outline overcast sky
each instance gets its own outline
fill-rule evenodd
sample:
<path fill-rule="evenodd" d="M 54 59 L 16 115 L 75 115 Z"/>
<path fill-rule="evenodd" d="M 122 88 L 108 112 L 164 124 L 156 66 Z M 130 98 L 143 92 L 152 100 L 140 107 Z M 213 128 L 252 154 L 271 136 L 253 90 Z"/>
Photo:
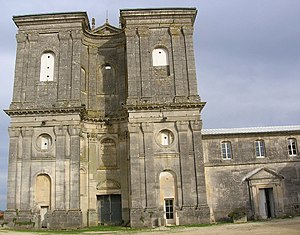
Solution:
<path fill-rule="evenodd" d="M 118 26 L 119 9 L 128 8 L 188 7 L 196 7 L 198 11 L 195 27 L 194 40 L 199 94 L 203 101 L 207 102 L 202 114 L 204 128 L 239 127 L 285 125 L 300 124 L 300 107 L 299 103 L 300 75 L 300 0 L 138 0 L 28 0 L 24 1 L 16 0 L 1 0 L 0 5 L 2 9 L 0 16 L 0 33 L 1 37 L 0 50 L 0 110 L 8 109 L 12 95 L 16 47 L 15 36 L 17 29 L 12 20 L 12 16 L 17 15 L 59 12 L 86 11 L 91 21 L 92 17 L 96 19 L 96 26 L 102 25 L 105 21 L 107 10 L 109 21 L 113 25 Z M 6 190 L 8 151 L 8 132 L 9 118 L 1 110 L 0 115 L 0 209 L 6 209 Z"/>

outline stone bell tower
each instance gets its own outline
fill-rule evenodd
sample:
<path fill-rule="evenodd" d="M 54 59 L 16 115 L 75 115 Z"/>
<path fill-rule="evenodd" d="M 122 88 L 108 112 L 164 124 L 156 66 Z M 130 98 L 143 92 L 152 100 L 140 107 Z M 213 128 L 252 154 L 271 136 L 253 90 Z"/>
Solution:
<path fill-rule="evenodd" d="M 197 89 L 193 42 L 193 26 L 197 11 L 193 8 L 175 8 L 173 9 L 145 9 L 121 10 L 121 24 L 125 31 L 126 41 L 126 55 L 128 82 L 128 97 L 126 103 L 129 117 L 128 124 L 130 139 L 129 147 L 130 155 L 130 211 L 131 225 L 135 227 L 142 226 L 153 226 L 158 225 L 203 223 L 209 221 L 209 209 L 207 205 L 201 134 L 202 122 L 199 114 L 205 104 L 198 95 Z"/>

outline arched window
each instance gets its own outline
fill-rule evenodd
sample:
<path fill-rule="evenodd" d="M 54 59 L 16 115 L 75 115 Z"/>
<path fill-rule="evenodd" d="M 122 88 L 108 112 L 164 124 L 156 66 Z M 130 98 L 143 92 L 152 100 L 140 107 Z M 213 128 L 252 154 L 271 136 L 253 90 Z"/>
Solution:
<path fill-rule="evenodd" d="M 222 156 L 223 160 L 228 160 L 232 159 L 231 143 L 228 141 L 224 141 L 226 142 L 222 142 L 221 146 Z"/>
<path fill-rule="evenodd" d="M 100 67 L 100 73 L 102 75 L 98 77 L 97 86 L 97 94 L 104 94 L 111 95 L 116 93 L 116 85 L 115 70 L 114 66 L 108 63 L 104 64 Z"/>
<path fill-rule="evenodd" d="M 53 52 L 46 52 L 42 54 L 41 58 L 40 75 L 40 81 L 53 81 L 54 79 L 54 67 L 55 57 Z"/>
<path fill-rule="evenodd" d="M 168 55 L 168 51 L 166 49 L 162 48 L 157 48 L 152 51 L 152 56 L 153 66 L 165 66 L 169 65 Z"/>

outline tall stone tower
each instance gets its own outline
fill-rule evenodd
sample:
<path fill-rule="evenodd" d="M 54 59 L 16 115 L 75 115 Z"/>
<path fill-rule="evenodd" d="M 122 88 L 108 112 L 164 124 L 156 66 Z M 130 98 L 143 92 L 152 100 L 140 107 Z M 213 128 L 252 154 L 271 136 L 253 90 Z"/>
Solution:
<path fill-rule="evenodd" d="M 202 124 L 199 113 L 205 104 L 200 101 L 197 90 L 193 43 L 193 26 L 197 11 L 191 7 L 187 9 L 151 9 L 121 10 L 121 21 L 126 37 L 126 56 L 128 80 L 128 94 L 126 105 L 128 112 L 128 117 L 130 168 L 130 217 L 132 226 L 163 224 L 186 224 L 208 222 L 209 214 L 206 198 L 206 191 L 202 150 L 201 132 Z"/>
<path fill-rule="evenodd" d="M 70 228 L 102 224 L 129 224 L 134 227 L 200 223 L 209 221 L 209 209 L 207 205 L 201 134 L 202 123 L 200 113 L 204 105 L 197 93 L 196 75 L 193 49 L 193 26 L 196 15 L 196 8 L 177 8 L 175 9 L 140 9 L 120 11 L 120 28 L 114 27 L 107 22 L 96 28 L 94 22 L 91 27 L 85 12 L 17 16 L 13 19 L 18 28 L 17 41 L 17 54 L 13 98 L 10 106 L 6 113 L 11 117 L 10 136 L 7 210 L 4 218 L 11 226 L 31 222 L 36 227 L 61 228 Z"/>
<path fill-rule="evenodd" d="M 83 28 L 89 28 L 86 13 L 67 13 L 63 15 L 55 14 L 20 16 L 12 18 L 19 29 L 17 36 L 17 50 L 13 96 L 12 102 L 7 113 L 11 118 L 9 155 L 8 190 L 6 219 L 11 222 L 14 218 L 15 224 L 31 221 L 40 227 L 48 225 L 42 223 L 47 215 L 47 223 L 54 228 L 56 223 L 59 227 L 62 221 L 70 227 L 76 227 L 81 226 L 82 218 L 80 203 L 80 138 L 82 115 L 84 108 L 81 101 L 81 53 Z"/>

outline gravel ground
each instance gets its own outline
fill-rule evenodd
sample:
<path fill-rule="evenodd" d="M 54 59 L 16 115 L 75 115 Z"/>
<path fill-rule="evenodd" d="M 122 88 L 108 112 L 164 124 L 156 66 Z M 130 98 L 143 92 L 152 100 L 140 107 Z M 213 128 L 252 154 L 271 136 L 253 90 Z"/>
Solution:
<path fill-rule="evenodd" d="M 171 228 L 167 227 L 163 227 L 143 232 L 134 233 L 130 232 L 122 232 L 122 234 L 132 234 L 147 235 L 151 234 L 164 235 L 172 234 L 181 235 L 200 235 L 198 234 L 213 235 L 221 234 L 230 235 L 282 235 L 300 235 L 300 217 L 296 217 L 289 219 L 276 219 L 267 221 L 255 222 L 250 222 L 242 224 L 224 224 L 205 227 L 189 227 L 191 228 L 175 227 Z M 34 235 L 47 234 L 42 232 L 22 232 L 9 230 L 1 228 L 0 231 L 0 235 Z M 81 234 L 120 234 L 120 232 L 85 232 Z"/>

